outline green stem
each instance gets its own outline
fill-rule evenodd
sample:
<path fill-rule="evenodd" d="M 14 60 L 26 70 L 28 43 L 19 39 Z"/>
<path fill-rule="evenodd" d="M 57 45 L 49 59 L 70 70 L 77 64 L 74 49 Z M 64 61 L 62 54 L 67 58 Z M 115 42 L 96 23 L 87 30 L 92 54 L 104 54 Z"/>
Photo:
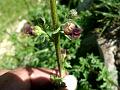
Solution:
<path fill-rule="evenodd" d="M 59 33 L 55 33 L 53 36 L 55 46 L 57 61 L 58 66 L 60 77 L 62 73 L 62 64 L 61 57 L 60 44 L 60 33 L 58 32 Z M 51 12 L 52 22 L 54 31 L 58 29 L 59 25 L 58 17 L 57 14 L 56 1 L 57 0 L 50 0 Z"/>

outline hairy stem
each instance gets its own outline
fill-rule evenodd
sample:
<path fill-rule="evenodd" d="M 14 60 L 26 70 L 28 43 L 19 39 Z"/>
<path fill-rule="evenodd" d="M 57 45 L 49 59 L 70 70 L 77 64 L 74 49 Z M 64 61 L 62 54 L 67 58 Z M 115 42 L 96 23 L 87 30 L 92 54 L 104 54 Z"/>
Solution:
<path fill-rule="evenodd" d="M 53 37 L 55 46 L 57 61 L 58 66 L 60 77 L 62 73 L 62 64 L 61 57 L 60 44 L 60 36 L 59 32 L 54 34 L 53 33 Z M 57 0 L 50 0 L 51 12 L 52 22 L 54 31 L 57 30 L 58 26 L 59 28 L 59 23 L 57 14 L 56 1 Z"/>

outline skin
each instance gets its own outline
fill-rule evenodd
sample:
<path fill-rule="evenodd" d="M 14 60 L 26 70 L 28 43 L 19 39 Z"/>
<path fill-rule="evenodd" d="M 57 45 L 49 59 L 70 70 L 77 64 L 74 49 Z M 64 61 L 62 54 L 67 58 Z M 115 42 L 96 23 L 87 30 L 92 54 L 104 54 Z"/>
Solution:
<path fill-rule="evenodd" d="M 19 69 L 11 70 L 12 71 L 4 70 L 2 71 L 1 69 L 0 74 L 0 90 L 53 90 L 53 86 L 51 82 L 50 77 L 52 75 L 59 75 L 56 72 L 56 70 L 52 70 L 43 68 L 17 68 Z"/>

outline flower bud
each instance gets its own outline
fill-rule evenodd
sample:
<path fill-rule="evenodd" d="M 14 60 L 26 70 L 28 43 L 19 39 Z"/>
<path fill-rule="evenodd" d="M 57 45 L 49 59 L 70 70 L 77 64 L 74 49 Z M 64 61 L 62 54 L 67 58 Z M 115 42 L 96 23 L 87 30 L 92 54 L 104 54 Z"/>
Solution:
<path fill-rule="evenodd" d="M 78 14 L 76 10 L 75 9 L 71 9 L 70 12 L 70 17 L 76 17 Z"/>
<path fill-rule="evenodd" d="M 61 48 L 61 55 L 62 59 L 65 59 L 66 55 L 66 49 Z"/>

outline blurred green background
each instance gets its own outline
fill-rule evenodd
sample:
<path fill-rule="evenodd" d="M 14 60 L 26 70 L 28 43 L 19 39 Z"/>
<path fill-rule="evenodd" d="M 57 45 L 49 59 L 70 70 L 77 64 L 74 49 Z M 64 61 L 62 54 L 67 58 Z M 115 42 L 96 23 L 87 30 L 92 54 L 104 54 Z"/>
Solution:
<path fill-rule="evenodd" d="M 99 36 L 103 37 L 110 36 L 109 32 L 120 26 L 120 1 L 118 0 L 57 0 L 57 11 L 61 25 L 65 24 L 67 22 L 72 21 L 76 23 L 77 25 L 83 29 L 83 32 L 80 39 L 74 40 L 70 40 L 65 37 L 63 33 L 61 33 L 61 47 L 65 49 L 66 49 L 67 54 L 65 60 L 66 60 L 65 65 L 66 69 L 71 73 L 69 74 L 73 74 L 77 77 L 78 81 L 78 90 L 112 90 L 111 88 L 112 84 L 105 78 L 108 78 L 109 74 L 106 69 L 105 69 L 103 60 L 98 49 L 97 38 L 98 40 Z M 33 36 L 23 33 L 22 31 L 18 33 L 15 31 L 19 28 L 19 24 L 24 20 L 28 21 L 29 22 L 31 26 L 39 26 L 41 30 L 45 31 L 49 35 L 51 35 L 51 20 L 50 11 L 49 0 L 0 0 L 0 69 L 12 69 L 20 67 L 40 67 L 55 68 L 57 67 L 56 62 L 55 51 L 53 43 L 51 42 L 49 38 L 42 34 L 38 36 Z M 71 15 L 71 9 L 75 9 L 78 13 L 77 17 L 71 16 L 75 14 L 74 13 L 73 11 Z"/>

